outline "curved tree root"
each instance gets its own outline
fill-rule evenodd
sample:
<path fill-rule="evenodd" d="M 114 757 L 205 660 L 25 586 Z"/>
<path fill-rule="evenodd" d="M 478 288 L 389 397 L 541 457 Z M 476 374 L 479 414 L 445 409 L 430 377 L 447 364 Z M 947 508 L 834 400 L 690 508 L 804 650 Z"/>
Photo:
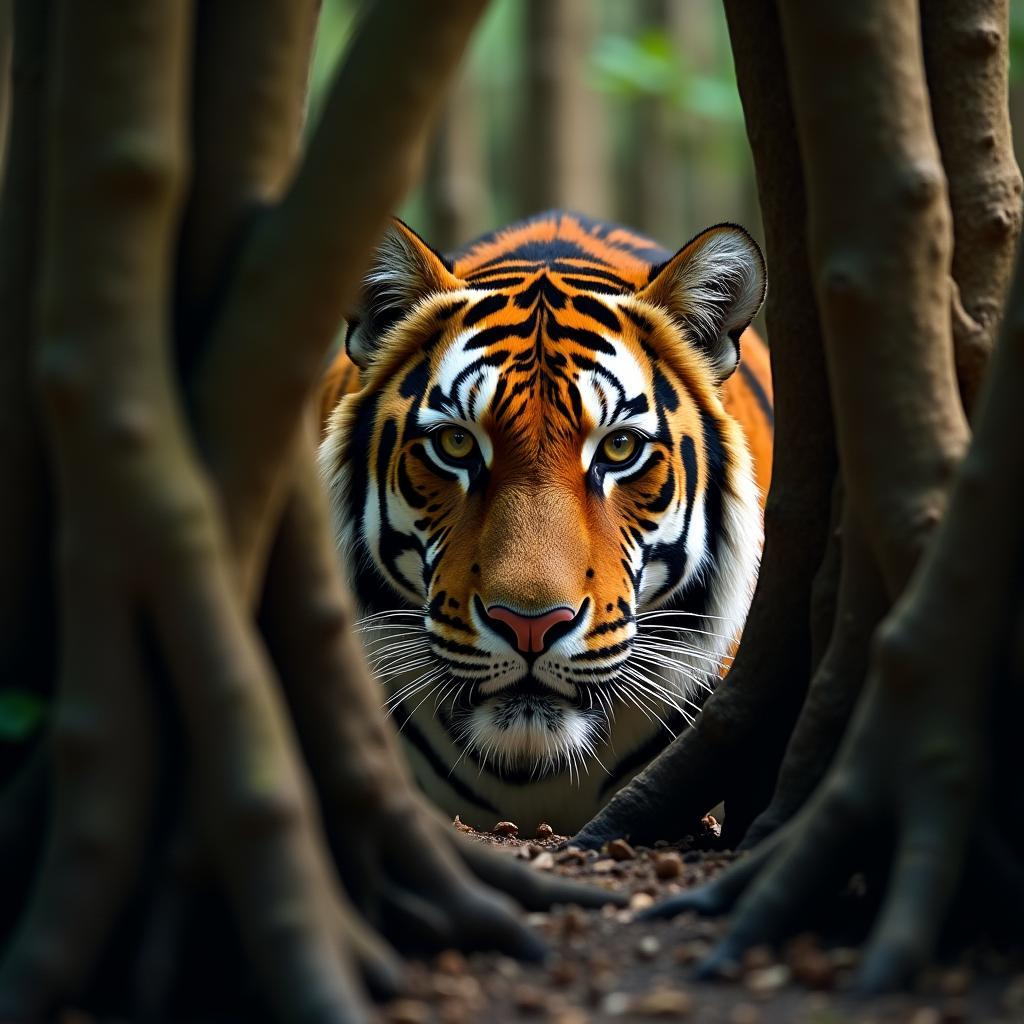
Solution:
<path fill-rule="evenodd" d="M 788 745 L 771 803 L 755 820 L 743 838 L 740 849 L 753 848 L 794 816 L 824 776 L 837 750 L 863 686 L 871 637 L 888 607 L 882 583 L 851 511 L 847 508 L 842 529 L 842 563 L 835 620 L 828 648 L 812 679 L 806 699 Z"/>

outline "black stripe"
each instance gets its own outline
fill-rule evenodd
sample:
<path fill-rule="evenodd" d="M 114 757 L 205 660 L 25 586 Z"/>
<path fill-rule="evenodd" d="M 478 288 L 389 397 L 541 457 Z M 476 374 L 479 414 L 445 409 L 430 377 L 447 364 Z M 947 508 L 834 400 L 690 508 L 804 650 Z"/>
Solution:
<path fill-rule="evenodd" d="M 582 278 L 593 277 L 615 284 L 624 291 L 633 291 L 632 284 L 616 274 L 609 271 L 605 271 L 589 265 L 576 265 L 559 262 L 553 262 L 548 266 L 551 271 L 561 274 L 567 274 Z"/>
<path fill-rule="evenodd" d="M 621 333 L 622 324 L 615 312 L 602 302 L 586 295 L 573 297 L 572 304 L 576 310 L 589 317 L 616 333 Z"/>
<path fill-rule="evenodd" d="M 497 294 L 478 300 L 465 314 L 463 321 L 463 328 L 469 328 L 489 315 L 503 309 L 508 305 L 509 297 L 503 294 Z"/>
<path fill-rule="evenodd" d="M 450 768 L 431 746 L 427 738 L 412 722 L 410 713 L 406 709 L 403 703 L 399 703 L 395 711 L 395 718 L 402 736 L 406 740 L 421 754 L 437 777 L 463 799 L 473 803 L 480 808 L 499 817 L 497 808 L 490 802 L 452 773 Z"/>
<path fill-rule="evenodd" d="M 770 428 L 774 430 L 774 414 L 772 405 L 767 395 L 753 371 L 747 364 L 741 361 L 739 365 L 740 372 L 745 382 L 754 396 Z"/>

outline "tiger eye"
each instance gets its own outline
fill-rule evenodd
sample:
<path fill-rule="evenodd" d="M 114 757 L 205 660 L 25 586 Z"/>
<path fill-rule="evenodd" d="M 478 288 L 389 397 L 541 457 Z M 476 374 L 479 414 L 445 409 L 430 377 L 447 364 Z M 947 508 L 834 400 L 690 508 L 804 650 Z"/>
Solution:
<path fill-rule="evenodd" d="M 632 457 L 636 451 L 638 444 L 637 435 L 631 431 L 621 431 L 607 436 L 602 443 L 601 450 L 604 458 L 613 463 L 623 463 Z"/>
<path fill-rule="evenodd" d="M 439 438 L 440 447 L 444 454 L 454 459 L 463 459 L 470 455 L 473 450 L 475 442 L 472 433 L 462 428 L 453 426 L 447 427 L 440 431 Z"/>

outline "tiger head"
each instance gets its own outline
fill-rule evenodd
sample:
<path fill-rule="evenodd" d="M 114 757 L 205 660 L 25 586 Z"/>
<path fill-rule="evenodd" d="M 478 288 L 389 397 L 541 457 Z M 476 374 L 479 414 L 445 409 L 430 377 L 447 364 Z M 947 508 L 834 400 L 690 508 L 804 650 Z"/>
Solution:
<path fill-rule="evenodd" d="M 392 225 L 366 281 L 362 311 L 349 325 L 346 352 L 361 369 L 362 388 L 339 402 L 329 418 L 321 451 L 338 538 L 365 618 L 369 647 L 403 722 L 422 736 L 428 726 L 442 735 L 428 742 L 446 771 L 463 758 L 500 780 L 569 781 L 605 748 L 624 754 L 641 744 L 645 720 L 688 719 L 712 684 L 746 614 L 760 550 L 760 508 L 741 428 L 723 409 L 720 390 L 739 362 L 739 339 L 763 300 L 766 279 L 760 249 L 745 231 L 732 225 L 714 226 L 660 261 L 563 214 L 539 235 L 536 221 L 520 239 L 508 230 L 447 261 L 400 222 Z M 470 809 L 442 796 L 450 811 Z"/>

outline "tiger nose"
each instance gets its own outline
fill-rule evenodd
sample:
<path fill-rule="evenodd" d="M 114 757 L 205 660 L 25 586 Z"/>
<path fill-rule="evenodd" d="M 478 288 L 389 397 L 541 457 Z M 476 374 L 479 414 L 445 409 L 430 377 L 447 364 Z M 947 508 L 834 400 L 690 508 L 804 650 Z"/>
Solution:
<path fill-rule="evenodd" d="M 559 623 L 569 622 L 575 618 L 576 612 L 570 607 L 561 606 L 536 615 L 528 616 L 520 614 L 502 606 L 495 605 L 485 609 L 489 618 L 508 627 L 514 633 L 517 647 L 523 653 L 542 653 L 545 649 L 544 640 L 553 626 Z"/>

